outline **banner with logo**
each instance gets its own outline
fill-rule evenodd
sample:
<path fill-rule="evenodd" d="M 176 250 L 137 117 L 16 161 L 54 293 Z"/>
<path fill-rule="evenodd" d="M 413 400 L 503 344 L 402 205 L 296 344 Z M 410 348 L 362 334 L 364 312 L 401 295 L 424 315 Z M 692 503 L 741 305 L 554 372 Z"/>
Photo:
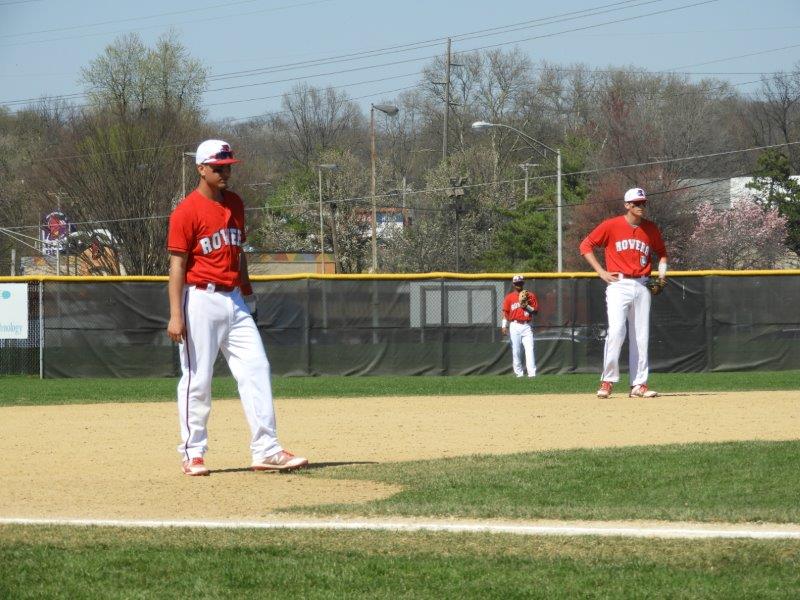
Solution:
<path fill-rule="evenodd" d="M 28 339 L 28 285 L 24 284 L 0 284 L 0 339 Z"/>
<path fill-rule="evenodd" d="M 62 212 L 54 211 L 45 216 L 42 223 L 41 228 L 42 251 L 44 255 L 54 256 L 59 252 L 65 252 L 67 249 L 67 236 L 73 228 L 70 223 L 66 215 Z"/>

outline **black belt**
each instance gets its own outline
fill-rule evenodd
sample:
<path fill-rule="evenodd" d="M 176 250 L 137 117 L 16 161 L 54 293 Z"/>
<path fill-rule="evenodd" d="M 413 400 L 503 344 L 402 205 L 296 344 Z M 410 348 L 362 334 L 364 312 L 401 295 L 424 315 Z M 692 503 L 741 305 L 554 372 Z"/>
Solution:
<path fill-rule="evenodd" d="M 220 284 L 212 283 L 199 283 L 193 284 L 196 289 L 205 290 L 210 286 L 214 286 L 214 291 L 227 292 L 232 292 L 237 288 L 234 286 L 229 286 Z"/>
<path fill-rule="evenodd" d="M 512 320 L 512 322 L 524 324 L 530 323 L 530 320 Z"/>
<path fill-rule="evenodd" d="M 646 277 L 646 275 L 637 275 L 621 273 L 616 274 L 621 278 L 624 279 L 640 279 L 644 277 Z"/>

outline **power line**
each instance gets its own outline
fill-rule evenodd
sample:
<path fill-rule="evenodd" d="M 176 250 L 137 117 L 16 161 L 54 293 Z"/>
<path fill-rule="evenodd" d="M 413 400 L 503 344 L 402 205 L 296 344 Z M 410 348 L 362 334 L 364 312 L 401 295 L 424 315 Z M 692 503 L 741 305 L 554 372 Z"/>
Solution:
<path fill-rule="evenodd" d="M 285 64 L 267 68 L 236 72 L 209 77 L 209 80 L 217 80 L 232 76 L 240 77 L 284 71 L 304 67 L 355 61 L 356 57 L 367 58 L 430 47 L 439 43 L 445 38 L 435 38 L 422 42 L 417 42 L 370 51 L 357 52 L 326 59 L 318 59 Z M 460 52 L 460 54 L 527 41 L 551 37 L 567 33 L 600 27 L 610 24 L 625 22 L 714 2 L 720 0 L 704 0 L 673 8 L 557 32 L 470 49 Z M 213 92 L 293 81 L 333 75 L 433 59 L 439 55 L 427 56 L 353 68 L 286 79 L 224 87 L 206 91 Z M 551 24 L 639 6 L 664 0 L 648 0 L 631 5 L 632 0 L 627 0 L 589 9 L 528 21 L 521 23 L 538 23 L 544 20 L 549 20 Z M 457 39 L 471 39 L 496 35 L 498 29 L 514 30 L 541 26 L 541 24 L 527 25 L 512 24 L 449 37 Z M 559 17 L 598 10 L 598 9 L 625 4 L 629 6 L 561 19 Z M 0 103 L 7 105 L 17 104 L 23 101 L 13 100 Z M 51 97 L 58 100 L 58 95 Z"/>
<path fill-rule="evenodd" d="M 262 13 L 271 12 L 331 2 L 335 0 L 312 0 L 298 4 L 293 4 L 236 14 L 219 14 L 211 17 L 186 21 L 180 24 L 189 24 L 212 21 L 216 22 L 221 20 Z M 133 30 L 127 29 L 109 32 L 97 32 L 73 36 L 7 44 L 0 44 L 0 48 L 39 44 L 78 39 L 97 36 L 121 34 L 122 33 L 128 33 Z M 140 27 L 133 31 L 163 27 L 164 25 L 153 25 L 151 26 Z M 142 17 L 145 18 L 153 18 L 151 17 Z"/>
<path fill-rule="evenodd" d="M 582 10 L 563 13 L 549 17 L 544 17 L 466 33 L 438 37 L 425 40 L 370 50 L 360 51 L 329 57 L 266 67 L 225 73 L 211 77 L 212 80 L 217 80 L 273 73 L 295 68 L 317 66 L 393 54 L 434 47 L 446 41 L 448 37 L 454 40 L 469 39 L 496 35 L 510 29 L 539 27 L 564 21 L 573 20 L 603 13 L 591 13 L 593 11 L 623 4 L 632 5 L 601 12 L 610 12 L 665 0 L 626 0 L 622 2 L 618 2 Z M 425 56 L 422 60 L 430 58 Z M 543 21 L 552 21 L 547 23 Z"/>
<path fill-rule="evenodd" d="M 800 141 L 795 141 L 784 143 L 760 146 L 696 155 L 650 161 L 585 170 L 562 173 L 562 177 L 596 174 L 613 171 L 716 157 L 757 151 L 775 148 L 798 145 Z M 170 215 L 151 215 L 146 217 L 134 217 L 118 219 L 99 219 L 88 221 L 72 222 L 73 225 L 87 225 L 158 220 L 168 219 Z M 462 185 L 463 189 L 472 189 L 523 182 L 525 178 L 513 178 L 504 180 Z M 295 208 L 310 205 L 311 201 L 307 202 L 263 207 L 252 207 L 244 210 L 251 211 L 275 210 Z M 330 199 L 322 201 L 326 203 L 354 203 L 371 201 L 372 195 L 366 196 Z M 444 193 L 452 187 L 430 188 L 419 190 L 409 190 L 404 192 L 406 197 L 422 194 Z M 9 231 L 16 231 L 33 228 L 38 229 L 41 225 L 31 225 L 10 227 L 4 228 Z M 530 177 L 528 181 L 554 179 L 556 174 Z M 396 197 L 397 192 L 374 195 L 376 199 Z M 710 184 L 706 183 L 688 187 L 697 187 Z M 562 207 L 573 206 L 562 203 Z M 723 181 L 731 178 L 727 177 L 719 181 Z M 663 193 L 677 190 L 668 190 Z"/>
<path fill-rule="evenodd" d="M 730 60 L 734 60 L 742 58 L 746 58 L 759 55 L 791 49 L 800 47 L 800 43 L 792 45 L 744 54 L 731 57 L 722 58 L 709 61 L 676 67 L 676 69 L 684 69 L 689 68 L 722 62 L 726 62 Z"/>
<path fill-rule="evenodd" d="M 208 10 L 215 10 L 221 8 L 227 9 L 238 4 L 249 4 L 258 0 L 240 0 L 204 7 L 194 7 L 190 10 L 174 11 L 152 15 L 140 16 L 122 19 L 110 20 L 63 27 L 9 34 L 0 34 L 0 39 L 5 38 L 15 38 L 24 36 L 75 30 L 119 23 L 124 23 L 185 14 L 190 14 Z"/>

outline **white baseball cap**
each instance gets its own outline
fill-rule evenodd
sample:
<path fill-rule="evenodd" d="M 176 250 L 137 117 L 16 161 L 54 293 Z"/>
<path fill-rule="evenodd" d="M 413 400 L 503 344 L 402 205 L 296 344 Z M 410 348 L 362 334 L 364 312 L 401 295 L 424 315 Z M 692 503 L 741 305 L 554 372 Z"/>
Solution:
<path fill-rule="evenodd" d="M 223 140 L 211 139 L 203 142 L 198 146 L 195 156 L 197 165 L 205 164 L 210 165 L 228 165 L 240 162 L 239 160 L 234 158 L 234 155 L 229 144 Z"/>
<path fill-rule="evenodd" d="M 646 196 L 645 191 L 641 188 L 632 188 L 625 192 L 624 199 L 624 203 L 646 201 Z"/>
<path fill-rule="evenodd" d="M 512 283 L 523 283 L 525 280 L 523 275 L 519 274 L 512 276 Z"/>

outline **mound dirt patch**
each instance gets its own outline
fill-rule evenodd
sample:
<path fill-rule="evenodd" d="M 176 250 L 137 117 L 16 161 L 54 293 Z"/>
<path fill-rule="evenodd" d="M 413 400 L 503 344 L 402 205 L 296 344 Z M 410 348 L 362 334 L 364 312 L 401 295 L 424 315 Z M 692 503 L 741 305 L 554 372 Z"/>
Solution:
<path fill-rule="evenodd" d="M 171 403 L 81 405 L 0 408 L 0 517 L 21 518 L 176 519 L 257 520 L 280 508 L 369 501 L 395 494 L 398 488 L 380 483 L 323 479 L 249 472 L 248 429 L 238 400 L 215 400 L 209 424 L 210 448 L 205 460 L 212 471 L 211 477 L 192 478 L 181 475 L 176 407 Z M 789 392 L 698 393 L 664 396 L 649 400 L 621 398 L 599 401 L 590 395 L 422 397 L 331 399 L 285 399 L 276 401 L 279 437 L 286 448 L 308 457 L 315 469 L 344 464 L 429 459 L 472 454 L 503 454 L 539 450 L 699 442 L 797 439 L 800 428 L 800 393 Z"/>

